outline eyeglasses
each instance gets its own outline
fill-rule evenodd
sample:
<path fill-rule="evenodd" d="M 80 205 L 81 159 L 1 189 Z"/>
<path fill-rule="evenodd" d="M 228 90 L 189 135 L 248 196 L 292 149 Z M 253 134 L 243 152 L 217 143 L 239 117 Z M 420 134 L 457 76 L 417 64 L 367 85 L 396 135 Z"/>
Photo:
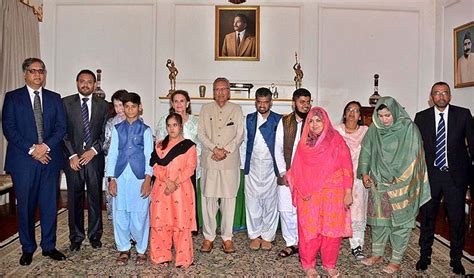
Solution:
<path fill-rule="evenodd" d="M 46 73 L 46 70 L 42 69 L 27 69 L 26 71 L 27 71 L 31 74 L 33 74 L 37 73 L 42 75 Z"/>
<path fill-rule="evenodd" d="M 225 92 L 231 89 L 229 88 L 218 88 L 220 89 L 215 89 L 212 91 L 220 93 Z"/>
<path fill-rule="evenodd" d="M 446 91 L 441 91 L 443 92 L 437 91 L 435 92 L 433 92 L 432 95 L 435 96 L 446 96 L 450 95 L 450 93 Z"/>
<path fill-rule="evenodd" d="M 353 112 L 354 113 L 359 113 L 360 111 L 360 109 L 356 108 L 347 108 L 345 111 L 349 113 Z"/>

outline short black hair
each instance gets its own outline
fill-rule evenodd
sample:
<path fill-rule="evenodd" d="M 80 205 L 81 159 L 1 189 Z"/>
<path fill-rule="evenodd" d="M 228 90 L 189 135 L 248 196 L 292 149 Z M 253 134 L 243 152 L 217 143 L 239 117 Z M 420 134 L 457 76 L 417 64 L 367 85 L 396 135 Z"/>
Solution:
<path fill-rule="evenodd" d="M 92 76 L 95 84 L 96 80 L 96 76 L 91 70 L 87 69 L 85 69 L 81 70 L 77 75 L 76 78 L 76 82 L 79 81 L 79 76 L 82 74 L 87 74 Z"/>
<path fill-rule="evenodd" d="M 463 41 L 467 39 L 468 39 L 472 41 L 471 36 L 470 30 L 469 32 L 468 30 L 464 35 Z"/>
<path fill-rule="evenodd" d="M 141 99 L 139 95 L 137 93 L 133 92 L 127 92 L 129 93 L 124 96 L 123 104 L 128 103 L 126 102 L 131 102 L 138 105 L 141 105 Z"/>
<path fill-rule="evenodd" d="M 127 93 L 128 95 L 128 91 L 124 89 L 121 89 L 117 91 L 112 95 L 111 99 L 112 103 L 114 100 L 117 100 L 123 103 L 124 98 Z"/>
<path fill-rule="evenodd" d="M 237 17 L 241 18 L 242 21 L 246 24 L 248 24 L 248 17 L 246 15 L 239 13 L 240 14 L 236 14 L 234 18 Z"/>
<path fill-rule="evenodd" d="M 259 88 L 258 88 L 255 93 L 255 98 L 262 97 L 266 97 L 270 96 L 270 98 L 272 97 L 272 93 L 269 88 L 263 87 Z"/>
<path fill-rule="evenodd" d="M 33 57 L 31 57 L 26 59 L 25 59 L 22 64 L 22 71 L 25 72 L 29 67 L 30 66 L 34 63 L 40 63 L 43 70 L 46 70 L 46 67 L 44 63 L 41 59 Z"/>
<path fill-rule="evenodd" d="M 302 96 L 309 97 L 311 98 L 311 94 L 307 89 L 303 88 L 299 88 L 294 91 L 293 94 L 292 100 L 295 101 L 300 97 Z"/>
<path fill-rule="evenodd" d="M 439 81 L 435 83 L 434 83 L 432 87 L 431 88 L 430 94 L 432 94 L 435 86 L 446 86 L 448 88 L 448 92 L 450 95 L 451 91 L 450 93 L 450 88 L 449 84 L 443 81 Z"/>

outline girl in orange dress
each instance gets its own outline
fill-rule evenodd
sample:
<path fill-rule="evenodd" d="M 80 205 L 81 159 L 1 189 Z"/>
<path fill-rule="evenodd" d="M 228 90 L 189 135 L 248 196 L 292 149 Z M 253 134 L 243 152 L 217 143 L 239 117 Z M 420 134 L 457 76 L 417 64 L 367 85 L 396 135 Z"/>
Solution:
<path fill-rule="evenodd" d="M 182 118 L 179 114 L 173 113 L 166 118 L 166 127 L 168 134 L 163 140 L 157 143 L 151 158 L 150 164 L 153 168 L 156 179 L 151 193 L 150 216 L 150 258 L 153 263 L 167 265 L 172 259 L 171 247 L 174 243 L 176 267 L 189 267 L 193 261 L 192 231 L 196 231 L 195 212 L 195 194 L 191 179 L 196 167 L 196 146 L 192 141 L 183 137 L 183 127 Z"/>

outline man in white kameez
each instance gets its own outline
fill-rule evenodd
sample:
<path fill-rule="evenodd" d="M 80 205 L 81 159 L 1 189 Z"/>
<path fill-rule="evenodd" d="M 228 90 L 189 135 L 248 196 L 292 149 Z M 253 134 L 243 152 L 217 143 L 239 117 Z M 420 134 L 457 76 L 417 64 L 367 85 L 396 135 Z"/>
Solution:
<path fill-rule="evenodd" d="M 274 240 L 278 224 L 278 206 L 277 183 L 278 169 L 274 157 L 276 127 L 282 116 L 271 111 L 272 101 L 272 92 L 267 88 L 259 88 L 256 92 L 256 98 L 255 103 L 257 111 L 247 115 L 246 120 L 246 134 L 244 144 L 246 147 L 246 152 L 244 168 L 245 180 L 245 198 L 247 231 L 250 239 L 250 249 L 255 250 L 271 250 L 272 246 L 271 242 Z"/>
<path fill-rule="evenodd" d="M 290 168 L 298 143 L 300 139 L 303 125 L 307 115 L 311 107 L 311 93 L 303 87 L 294 91 L 292 99 L 293 112 L 287 115 L 283 116 L 278 125 L 276 133 L 275 146 L 275 158 L 280 177 L 278 179 L 278 208 L 280 215 L 282 234 L 286 244 L 285 248 L 278 253 L 279 257 L 288 257 L 294 254 L 298 253 L 298 234 L 296 209 L 292 204 L 291 192 L 288 186 L 285 175 Z"/>

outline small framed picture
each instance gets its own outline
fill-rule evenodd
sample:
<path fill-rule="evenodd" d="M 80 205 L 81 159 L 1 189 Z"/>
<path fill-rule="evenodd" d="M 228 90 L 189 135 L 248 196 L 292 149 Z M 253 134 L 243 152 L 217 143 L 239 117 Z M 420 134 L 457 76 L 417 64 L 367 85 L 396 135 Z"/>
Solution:
<path fill-rule="evenodd" d="M 474 21 L 472 21 L 456 28 L 455 28 L 453 32 L 454 36 L 454 82 L 455 88 L 467 87 L 474 86 L 474 53 L 472 52 L 474 33 Z"/>
<path fill-rule="evenodd" d="M 216 14 L 215 29 L 215 60 L 227 60 L 250 61 L 259 61 L 260 57 L 260 30 L 259 26 L 260 22 L 260 6 L 216 6 L 215 10 Z"/>

